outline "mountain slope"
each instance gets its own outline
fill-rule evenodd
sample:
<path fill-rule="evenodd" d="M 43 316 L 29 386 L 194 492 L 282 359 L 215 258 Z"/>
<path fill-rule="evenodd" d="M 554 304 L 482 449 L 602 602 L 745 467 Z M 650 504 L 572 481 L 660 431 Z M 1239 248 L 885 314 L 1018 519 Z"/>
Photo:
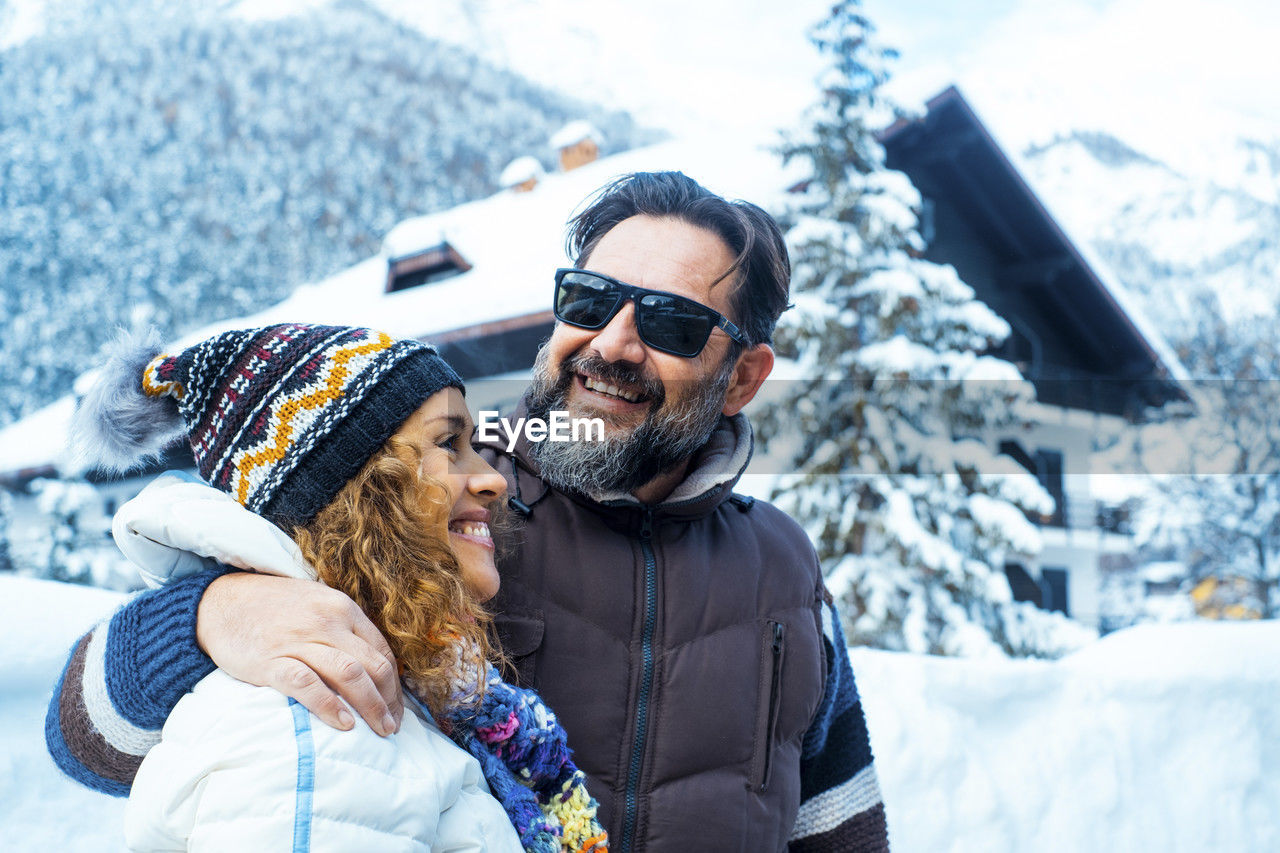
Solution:
<path fill-rule="evenodd" d="M 1236 159 L 1231 179 L 1182 174 L 1103 132 L 1074 132 L 1025 151 L 1022 159 L 1030 180 L 1075 237 L 1089 244 L 1113 269 L 1164 333 L 1177 343 L 1193 328 L 1199 295 L 1210 294 L 1226 316 L 1273 315 L 1280 300 L 1280 150 L 1280 143 L 1241 139 L 1224 152 L 1224 159 Z"/>
<path fill-rule="evenodd" d="M 534 153 L 550 163 L 545 141 L 568 120 L 586 117 L 599 126 L 614 151 L 647 139 L 624 113 L 605 111 L 549 91 L 390 20 L 365 2 L 339 2 L 318 13 L 261 21 L 151 2 L 25 5 L 44 23 L 38 34 L 0 53 L 0 304 L 0 425 L 66 392 L 116 326 L 150 322 L 173 335 L 213 317 L 238 315 L 279 300 L 298 284 L 319 278 L 376 252 L 384 233 L 398 221 L 491 193 L 502 168 L 517 155 Z"/>

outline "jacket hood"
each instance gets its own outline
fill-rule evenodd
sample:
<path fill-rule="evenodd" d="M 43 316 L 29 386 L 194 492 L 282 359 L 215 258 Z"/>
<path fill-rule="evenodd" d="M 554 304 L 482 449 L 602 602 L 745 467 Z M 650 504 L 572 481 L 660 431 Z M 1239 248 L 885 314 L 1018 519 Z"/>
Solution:
<path fill-rule="evenodd" d="M 221 564 L 262 573 L 313 580 L 317 577 L 297 546 L 279 527 L 236 502 L 230 495 L 180 472 L 166 472 L 121 506 L 113 520 L 113 536 L 119 548 L 136 567 L 147 586 L 159 587 L 174 579 Z"/>

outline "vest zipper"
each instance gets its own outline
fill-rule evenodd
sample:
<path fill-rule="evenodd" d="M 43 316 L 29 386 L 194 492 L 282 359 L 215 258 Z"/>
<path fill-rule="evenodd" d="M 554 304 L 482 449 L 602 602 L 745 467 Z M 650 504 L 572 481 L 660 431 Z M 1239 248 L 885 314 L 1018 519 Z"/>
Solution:
<path fill-rule="evenodd" d="M 774 734 L 780 701 L 781 676 L 785 627 L 782 623 L 772 623 L 772 668 L 766 731 L 765 754 L 760 784 L 758 790 L 762 793 L 766 791 L 769 782 L 774 739 Z"/>
<path fill-rule="evenodd" d="M 623 853 L 628 853 L 633 849 L 638 819 L 638 792 L 647 731 L 649 706 L 654 668 L 653 640 L 656 624 L 656 560 L 652 544 L 653 512 L 647 507 L 643 510 L 640 540 L 645 562 L 645 605 L 642 638 L 642 675 L 636 713 L 636 731 L 631 752 L 625 795 L 624 825 L 620 848 Z"/>

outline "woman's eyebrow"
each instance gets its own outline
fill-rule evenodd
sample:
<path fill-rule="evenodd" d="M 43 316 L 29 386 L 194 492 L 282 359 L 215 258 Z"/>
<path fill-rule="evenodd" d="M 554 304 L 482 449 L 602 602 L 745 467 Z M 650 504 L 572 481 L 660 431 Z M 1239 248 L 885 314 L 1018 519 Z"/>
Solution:
<path fill-rule="evenodd" d="M 458 414 L 442 414 L 430 418 L 425 422 L 424 426 L 430 426 L 439 421 L 445 421 L 448 428 L 458 432 L 463 432 L 470 428 L 470 422 L 468 418 Z"/>

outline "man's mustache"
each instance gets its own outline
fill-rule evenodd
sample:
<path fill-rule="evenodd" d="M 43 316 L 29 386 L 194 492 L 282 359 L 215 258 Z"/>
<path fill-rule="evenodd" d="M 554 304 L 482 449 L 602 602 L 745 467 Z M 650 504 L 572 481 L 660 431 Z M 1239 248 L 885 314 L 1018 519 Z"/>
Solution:
<path fill-rule="evenodd" d="M 562 365 L 558 384 L 563 388 L 567 388 L 576 374 L 583 373 L 593 376 L 607 383 L 635 390 L 659 406 L 665 400 L 665 388 L 662 382 L 656 378 L 645 376 L 633 366 L 624 362 L 609 362 L 595 354 L 582 354 L 566 360 Z"/>

